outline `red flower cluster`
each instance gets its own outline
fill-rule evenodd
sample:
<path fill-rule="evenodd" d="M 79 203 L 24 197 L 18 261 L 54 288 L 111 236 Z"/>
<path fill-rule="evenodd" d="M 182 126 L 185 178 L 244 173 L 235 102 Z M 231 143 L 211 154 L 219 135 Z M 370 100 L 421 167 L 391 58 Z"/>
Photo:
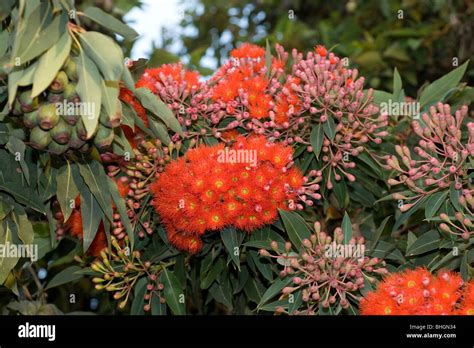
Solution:
<path fill-rule="evenodd" d="M 160 88 L 169 84 L 174 84 L 178 86 L 184 86 L 188 92 L 193 88 L 199 87 L 199 73 L 196 71 L 191 71 L 184 69 L 181 63 L 176 64 L 164 64 L 158 68 L 146 69 L 145 72 L 137 83 L 135 88 L 145 87 L 154 93 L 158 93 Z"/>
<path fill-rule="evenodd" d="M 252 44 L 246 43 L 231 51 L 231 60 L 222 66 L 212 79 L 210 90 L 214 113 L 211 120 L 216 125 L 221 118 L 227 115 L 234 115 L 239 120 L 248 119 L 270 119 L 270 115 L 275 115 L 277 109 L 279 117 L 274 119 L 276 122 L 286 119 L 281 117 L 281 113 L 289 110 L 289 98 L 281 93 L 281 85 L 276 78 L 282 74 L 287 56 L 280 47 L 277 48 L 281 57 L 272 59 L 271 71 L 269 73 L 265 64 L 265 49 Z M 297 99 L 292 101 L 296 103 Z"/>
<path fill-rule="evenodd" d="M 277 216 L 278 209 L 288 209 L 288 203 L 292 204 L 303 189 L 304 179 L 298 168 L 290 168 L 292 161 L 292 149 L 279 144 L 269 143 L 264 136 L 245 138 L 240 136 L 232 146 L 226 148 L 222 143 L 211 147 L 201 146 L 187 151 L 186 155 L 169 164 L 150 189 L 154 196 L 153 205 L 158 212 L 166 228 L 170 242 L 178 248 L 194 253 L 201 249 L 203 243 L 199 237 L 207 231 L 214 231 L 230 226 L 250 232 L 262 226 L 273 222 Z"/>
<path fill-rule="evenodd" d="M 81 239 L 83 238 L 83 230 L 82 217 L 80 203 L 80 199 L 78 196 L 75 201 L 75 208 L 66 222 L 65 221 L 64 227 L 65 231 L 69 233 L 72 236 Z M 97 257 L 103 249 L 107 247 L 107 237 L 104 226 L 102 220 L 99 225 L 98 230 L 94 239 L 88 250 L 89 254 Z M 123 199 L 127 194 L 129 190 L 129 187 L 125 180 L 116 180 L 118 190 Z"/>
<path fill-rule="evenodd" d="M 366 299 L 361 300 L 360 305 L 360 311 L 362 315 L 453 315 L 457 314 L 464 315 L 469 314 L 474 316 L 474 281 L 463 287 L 463 282 L 458 273 L 444 271 L 435 276 L 431 275 L 428 270 L 421 268 L 413 270 L 407 270 L 401 273 L 395 273 L 386 277 L 375 292 L 369 293 Z"/>

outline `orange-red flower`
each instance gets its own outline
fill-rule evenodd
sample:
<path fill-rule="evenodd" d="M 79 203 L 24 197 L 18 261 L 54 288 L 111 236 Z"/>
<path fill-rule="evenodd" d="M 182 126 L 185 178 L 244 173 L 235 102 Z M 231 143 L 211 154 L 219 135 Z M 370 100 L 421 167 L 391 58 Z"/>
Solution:
<path fill-rule="evenodd" d="M 465 314 L 474 314 L 474 283 L 472 282 L 463 288 L 463 282 L 459 274 L 454 272 L 440 271 L 436 277 L 423 268 L 419 268 L 414 270 L 406 270 L 400 273 L 395 273 L 391 274 L 384 279 L 375 291 L 368 294 L 367 298 L 361 300 L 360 305 L 360 313 L 363 315 L 442 315 Z"/>
<path fill-rule="evenodd" d="M 263 58 L 265 54 L 265 50 L 261 47 L 250 43 L 243 43 L 237 48 L 232 50 L 230 54 L 231 57 L 238 58 Z"/>
<path fill-rule="evenodd" d="M 202 244 L 195 242 L 206 231 L 216 231 L 230 225 L 249 232 L 272 222 L 276 218 L 278 208 L 287 209 L 287 202 L 296 198 L 297 192 L 303 185 L 302 174 L 296 169 L 282 170 L 291 163 L 292 149 L 279 144 L 269 143 L 264 136 L 246 138 L 239 135 L 233 145 L 225 148 L 223 144 L 212 146 L 201 146 L 188 151 L 185 156 L 178 159 L 169 165 L 150 188 L 154 196 L 153 204 L 167 230 L 170 242 L 179 249 L 188 251 L 192 253 L 197 252 Z M 176 235 L 187 236 L 177 238 Z M 269 197 L 274 200 L 269 202 Z"/>

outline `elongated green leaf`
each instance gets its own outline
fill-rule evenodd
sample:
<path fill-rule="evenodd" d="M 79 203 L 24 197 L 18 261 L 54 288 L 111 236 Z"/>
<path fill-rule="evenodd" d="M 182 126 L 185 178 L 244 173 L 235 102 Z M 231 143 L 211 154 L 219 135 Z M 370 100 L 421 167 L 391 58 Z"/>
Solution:
<path fill-rule="evenodd" d="M 67 31 L 67 15 L 63 12 L 55 16 L 51 21 L 51 14 L 48 9 L 46 13 L 43 11 L 45 10 L 44 6 L 41 6 L 31 13 L 26 22 L 26 27 L 21 37 L 17 55 L 18 55 L 21 65 L 37 57 L 50 48 L 53 44 L 57 42 L 62 34 Z"/>
<path fill-rule="evenodd" d="M 81 51 L 76 61 L 78 74 L 77 92 L 81 98 L 81 102 L 85 103 L 89 103 L 93 111 L 92 115 L 83 115 L 82 120 L 86 129 L 88 138 L 92 137 L 98 127 L 102 96 L 101 87 L 102 79 L 96 66 L 92 60 L 85 55 L 84 51 Z"/>
<path fill-rule="evenodd" d="M 46 290 L 59 286 L 64 284 L 73 282 L 82 278 L 83 276 L 82 274 L 76 273 L 81 270 L 81 267 L 77 266 L 74 265 L 67 268 L 55 275 L 47 285 L 45 289 Z"/>
<path fill-rule="evenodd" d="M 399 73 L 396 67 L 395 67 L 393 75 L 393 100 L 394 102 L 398 102 L 400 101 L 400 97 L 402 90 L 402 81 Z"/>
<path fill-rule="evenodd" d="M 271 299 L 275 296 L 286 286 L 291 283 L 291 277 L 287 277 L 282 279 L 277 279 L 265 292 L 262 296 L 261 300 L 257 307 L 257 309 L 259 309 Z"/>
<path fill-rule="evenodd" d="M 103 217 L 103 214 L 98 203 L 93 194 L 83 187 L 80 189 L 81 205 L 82 224 L 83 232 L 83 249 L 85 253 L 88 250 L 94 239 L 98 231 L 99 225 Z"/>
<path fill-rule="evenodd" d="M 225 264 L 224 260 L 220 258 L 215 263 L 210 265 L 211 267 L 208 272 L 204 272 L 206 271 L 202 269 L 201 272 L 200 281 L 200 285 L 201 289 L 208 289 L 221 273 L 224 269 L 225 268 Z M 211 260 L 212 262 L 212 257 Z"/>
<path fill-rule="evenodd" d="M 10 272 L 15 266 L 18 263 L 19 257 L 0 257 L 0 284 L 3 284 L 7 278 Z M 4 222 L 0 221 L 0 245 L 6 246 L 13 243 L 12 231 L 9 226 L 8 221 Z"/>
<path fill-rule="evenodd" d="M 13 214 L 13 216 L 14 220 L 17 225 L 17 227 L 18 235 L 22 242 L 27 245 L 32 244 L 34 239 L 34 231 L 31 223 L 28 219 L 28 217 L 24 211 L 18 214 Z"/>
<path fill-rule="evenodd" d="M 309 239 L 312 234 L 303 218 L 298 214 L 294 212 L 285 211 L 280 209 L 279 212 L 286 230 L 291 241 L 296 248 L 300 248 L 302 244 L 302 239 Z"/>
<path fill-rule="evenodd" d="M 272 56 L 271 49 L 268 38 L 266 41 L 265 58 L 265 64 L 266 70 L 267 68 L 266 75 L 267 77 L 270 76 L 271 72 L 272 62 Z"/>
<path fill-rule="evenodd" d="M 248 298 L 253 302 L 257 304 L 260 303 L 262 297 L 265 291 L 265 289 L 258 279 L 254 279 L 253 277 L 249 278 L 244 287 L 244 291 Z"/>
<path fill-rule="evenodd" d="M 32 97 L 36 97 L 49 86 L 64 63 L 70 52 L 72 40 L 67 30 L 56 43 L 44 54 L 39 59 L 38 67 L 35 72 L 33 79 Z"/>
<path fill-rule="evenodd" d="M 348 245 L 350 240 L 352 237 L 352 225 L 349 217 L 347 213 L 348 212 L 345 212 L 342 223 L 342 226 L 341 226 L 344 237 L 344 244 Z"/>
<path fill-rule="evenodd" d="M 20 139 L 14 136 L 9 136 L 9 138 L 8 142 L 6 146 L 9 150 L 15 157 L 15 158 L 19 163 L 24 176 L 29 186 L 30 182 L 30 175 L 29 170 L 27 164 L 25 160 L 25 152 L 26 146 L 24 142 Z"/>
<path fill-rule="evenodd" d="M 142 277 L 142 278 L 138 280 L 134 287 L 134 297 L 132 302 L 131 309 L 130 311 L 131 315 L 143 315 L 144 313 L 144 302 L 145 302 L 144 298 L 146 291 L 146 286 L 148 283 L 148 281 L 146 277 Z"/>
<path fill-rule="evenodd" d="M 461 211 L 462 209 L 462 208 L 459 202 L 460 194 L 460 190 L 456 190 L 455 186 L 455 182 L 452 182 L 450 186 L 450 190 L 449 194 L 450 196 L 450 200 L 456 211 Z"/>
<path fill-rule="evenodd" d="M 138 34 L 135 30 L 123 23 L 119 20 L 97 7 L 88 7 L 84 12 L 85 16 L 108 29 L 124 37 L 125 39 L 130 40 L 137 38 Z"/>
<path fill-rule="evenodd" d="M 312 130 L 310 135 L 310 139 L 311 145 L 316 156 L 316 158 L 319 158 L 319 154 L 320 154 L 323 143 L 324 137 L 324 131 L 322 126 L 319 122 L 316 126 L 314 126 Z"/>
<path fill-rule="evenodd" d="M 222 230 L 221 235 L 222 240 L 232 260 L 239 270 L 240 272 L 240 247 L 243 240 L 245 236 L 242 231 L 239 231 L 234 228 L 226 228 Z"/>
<path fill-rule="evenodd" d="M 175 275 L 167 269 L 164 269 L 162 273 L 162 279 L 164 286 L 164 296 L 167 304 L 173 314 L 178 315 L 186 315 L 184 296 L 182 286 L 179 282 Z"/>
<path fill-rule="evenodd" d="M 324 132 L 330 141 L 331 141 L 334 139 L 336 132 L 336 126 L 332 117 L 332 116 L 329 115 L 326 122 L 322 123 Z"/>
<path fill-rule="evenodd" d="M 108 189 L 108 179 L 106 175 L 102 166 L 96 161 L 92 161 L 87 163 L 82 164 L 78 164 L 79 171 L 85 183 L 88 187 L 91 193 L 93 194 L 105 215 L 112 222 L 112 208 L 110 202 L 110 193 Z"/>
<path fill-rule="evenodd" d="M 182 134 L 182 129 L 177 119 L 169 107 L 159 99 L 148 89 L 142 87 L 135 90 L 135 94 L 140 101 L 144 107 L 160 118 L 168 127 L 179 134 Z"/>
<path fill-rule="evenodd" d="M 118 107 L 122 106 L 121 105 L 118 98 L 119 94 L 119 86 L 117 82 L 111 81 L 106 81 L 102 80 L 101 87 L 102 95 L 102 99 L 101 101 L 107 114 L 110 115 L 114 115 L 119 111 Z"/>
<path fill-rule="evenodd" d="M 75 199 L 79 195 L 79 191 L 74 180 L 73 171 L 76 171 L 76 175 L 79 175 L 78 169 L 75 163 L 72 164 L 68 161 L 66 165 L 62 166 L 59 170 L 57 178 L 57 198 L 64 216 L 64 220 L 67 221 L 69 218 L 74 206 L 73 204 Z"/>
<path fill-rule="evenodd" d="M 432 83 L 424 89 L 419 98 L 420 108 L 423 109 L 439 101 L 442 101 L 442 97 L 444 97 L 446 93 L 458 85 L 462 78 L 466 70 L 469 63 L 469 60 L 462 65 Z"/>
<path fill-rule="evenodd" d="M 419 255 L 432 250 L 438 249 L 440 244 L 441 238 L 439 233 L 435 229 L 430 231 L 426 232 L 419 237 L 408 249 L 406 255 L 409 256 Z"/>
<path fill-rule="evenodd" d="M 210 293 L 217 302 L 221 303 L 227 307 L 227 308 L 231 309 L 233 308 L 232 301 L 232 295 L 231 291 L 230 286 L 226 286 L 219 283 L 214 283 L 209 290 Z"/>
<path fill-rule="evenodd" d="M 384 219 L 375 233 L 371 242 L 371 246 L 375 246 L 378 242 L 388 221 L 391 217 L 392 216 L 389 216 Z"/>
<path fill-rule="evenodd" d="M 121 197 L 116 184 L 111 178 L 107 178 L 108 189 L 118 211 L 120 215 L 121 220 L 125 228 L 131 244 L 133 250 L 134 240 L 134 235 L 132 226 L 130 220 L 129 220 L 125 203 L 125 200 Z"/>
<path fill-rule="evenodd" d="M 89 31 L 80 34 L 79 37 L 84 50 L 87 54 L 95 63 L 102 73 L 105 80 L 112 81 L 120 81 L 124 69 L 123 54 L 119 46 L 109 37 L 101 33 Z"/>
<path fill-rule="evenodd" d="M 432 218 L 436 214 L 443 203 L 446 199 L 448 195 L 449 191 L 445 191 L 443 192 L 437 192 L 433 194 L 431 194 L 427 200 L 426 204 L 425 213 L 425 217 L 428 219 Z"/>

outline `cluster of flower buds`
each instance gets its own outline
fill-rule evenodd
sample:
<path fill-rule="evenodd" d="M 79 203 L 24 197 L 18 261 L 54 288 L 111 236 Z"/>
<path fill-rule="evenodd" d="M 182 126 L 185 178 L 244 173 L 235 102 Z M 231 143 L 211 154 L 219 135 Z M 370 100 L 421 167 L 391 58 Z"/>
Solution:
<path fill-rule="evenodd" d="M 117 239 L 112 236 L 111 238 L 112 246 L 111 250 L 105 249 L 101 251 L 100 258 L 93 262 L 91 266 L 92 270 L 98 273 L 92 280 L 97 290 L 104 290 L 109 292 L 113 292 L 113 297 L 116 301 L 121 300 L 118 304 L 119 309 L 125 308 L 136 284 L 141 278 L 146 277 L 148 283 L 146 287 L 144 311 L 147 312 L 151 310 L 151 302 L 154 296 L 161 303 L 165 302 L 162 292 L 165 286 L 159 281 L 159 277 L 166 264 L 153 264 L 148 261 L 142 261 L 141 256 L 139 251 L 130 251 L 131 246 L 126 236 L 123 243 L 119 243 Z"/>
<path fill-rule="evenodd" d="M 467 241 L 472 236 L 474 236 L 474 221 L 472 221 L 472 213 L 468 216 L 462 212 L 456 212 L 454 215 L 454 219 L 452 219 L 445 213 L 441 213 L 439 216 L 442 221 L 439 226 L 440 230 L 458 236 Z"/>
<path fill-rule="evenodd" d="M 388 123 L 388 114 L 379 114 L 379 109 L 372 102 L 373 92 L 370 88 L 366 94 L 363 90 L 364 78 L 358 76 L 358 69 L 347 69 L 344 65 L 345 60 L 341 59 L 321 46 L 316 46 L 315 53 L 309 52 L 304 60 L 301 54 L 294 54 L 296 63 L 293 67 L 293 80 L 299 83 L 291 83 L 289 90 L 283 89 L 284 93 L 295 93 L 301 102 L 299 106 L 300 122 L 306 125 L 297 140 L 308 145 L 312 129 L 317 126 L 333 130 L 325 133 L 321 150 L 322 170 L 329 168 L 329 176 L 327 182 L 327 188 L 332 190 L 333 184 L 331 178 L 339 182 L 344 176 L 350 181 L 355 181 L 356 177 L 346 171 L 355 167 L 356 163 L 350 160 L 350 156 L 356 157 L 367 149 L 367 143 L 381 144 L 383 137 L 387 135 L 386 127 Z"/>
<path fill-rule="evenodd" d="M 321 304 L 324 309 L 331 309 L 336 310 L 339 305 L 343 309 L 349 308 L 351 299 L 356 304 L 360 299 L 360 290 L 364 288 L 366 280 L 372 283 L 376 282 L 376 276 L 386 274 L 385 261 L 375 258 L 364 256 L 365 248 L 363 237 L 352 237 L 348 244 L 344 244 L 344 236 L 341 227 L 335 228 L 333 237 L 322 231 L 320 222 L 314 223 L 315 233 L 311 235 L 310 239 L 303 239 L 299 254 L 292 252 L 292 246 L 290 242 L 285 243 L 284 250 L 280 250 L 277 242 L 272 242 L 271 246 L 275 255 L 264 249 L 260 250 L 260 255 L 276 259 L 278 263 L 285 266 L 280 273 L 281 278 L 291 277 L 293 284 L 282 289 L 282 299 L 301 291 L 303 303 L 301 307 L 290 313 L 282 306 L 276 308 L 276 312 L 299 315 L 317 315 Z"/>
<path fill-rule="evenodd" d="M 120 177 L 120 180 L 126 180 L 129 188 L 125 199 L 127 208 L 127 212 L 133 226 L 138 227 L 138 236 L 143 239 L 146 234 L 150 235 L 154 232 L 150 222 L 143 218 L 149 213 L 145 210 L 148 206 L 144 203 L 149 194 L 149 185 L 153 183 L 155 179 L 160 173 L 164 171 L 165 166 L 171 161 L 173 156 L 178 156 L 181 146 L 181 142 L 177 141 L 176 143 L 170 142 L 168 146 L 164 146 L 159 139 L 154 140 L 143 140 L 133 149 L 134 157 L 127 160 L 124 157 L 109 153 L 102 154 L 101 159 L 107 166 L 108 175 L 112 177 Z M 124 230 L 119 214 L 114 214 L 114 235 L 120 239 L 125 236 Z"/>
<path fill-rule="evenodd" d="M 200 77 L 198 71 L 191 71 L 184 68 L 180 62 L 176 64 L 166 64 L 154 69 L 146 69 L 144 73 L 136 84 L 137 88 L 145 87 L 160 98 L 173 112 L 184 129 L 185 136 L 192 136 L 193 132 L 190 130 L 197 120 L 205 117 L 211 111 L 207 109 L 210 96 L 207 86 L 199 81 Z M 174 134 L 173 141 L 177 141 L 180 135 Z"/>
<path fill-rule="evenodd" d="M 411 191 L 412 195 L 405 195 L 398 193 L 393 194 L 394 199 L 409 201 L 402 205 L 400 209 L 405 212 L 415 205 L 421 199 L 434 193 L 454 189 L 460 192 L 458 201 L 455 205 L 460 204 L 469 216 L 473 215 L 474 207 L 473 190 L 469 182 L 468 171 L 471 159 L 474 154 L 474 122 L 466 123 L 467 132 L 463 133 L 463 122 L 468 110 L 467 106 L 463 106 L 452 115 L 450 105 L 439 103 L 435 106 L 430 107 L 429 112 L 422 115 L 423 126 L 417 121 L 413 121 L 412 126 L 413 130 L 420 139 L 412 154 L 408 147 L 397 145 L 396 150 L 398 157 L 394 155 L 387 158 L 387 168 L 397 172 L 397 177 L 387 181 L 391 185 L 404 185 Z"/>

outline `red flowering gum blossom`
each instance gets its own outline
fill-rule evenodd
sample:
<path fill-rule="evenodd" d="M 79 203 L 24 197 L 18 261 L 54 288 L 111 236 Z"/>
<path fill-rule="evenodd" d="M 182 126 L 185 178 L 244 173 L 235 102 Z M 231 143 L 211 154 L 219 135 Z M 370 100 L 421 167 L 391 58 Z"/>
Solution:
<path fill-rule="evenodd" d="M 458 273 L 443 271 L 439 272 L 437 276 L 430 274 L 429 271 L 423 268 L 419 268 L 414 270 L 407 270 L 401 273 L 395 273 L 388 276 L 382 281 L 375 292 L 369 293 L 366 299 L 362 299 L 360 303 L 360 313 L 363 315 L 439 315 L 474 314 L 474 281 L 463 287 L 463 281 Z"/>
<path fill-rule="evenodd" d="M 75 208 L 72 212 L 69 218 L 65 223 L 65 227 L 66 231 L 70 233 L 70 235 L 79 239 L 83 239 L 83 231 L 82 216 L 80 206 L 80 199 L 78 196 L 75 201 Z M 107 237 L 102 220 L 99 225 L 98 230 L 95 237 L 88 250 L 88 253 L 93 256 L 98 257 L 103 249 L 107 247 Z M 120 180 L 116 180 L 119 194 L 124 198 L 127 194 L 130 188 L 128 184 Z"/>
<path fill-rule="evenodd" d="M 291 200 L 295 200 L 304 183 L 303 176 L 297 168 L 290 168 L 292 161 L 292 149 L 281 144 L 269 143 L 264 136 L 245 138 L 240 135 L 232 146 L 226 147 L 222 144 L 211 146 L 201 146 L 188 151 L 185 156 L 169 164 L 150 189 L 154 196 L 152 203 L 162 220 L 167 230 L 169 240 L 178 249 L 196 253 L 202 248 L 201 236 L 207 231 L 217 231 L 227 226 L 231 226 L 249 232 L 272 222 L 277 218 L 278 209 L 287 209 L 287 203 Z"/>

